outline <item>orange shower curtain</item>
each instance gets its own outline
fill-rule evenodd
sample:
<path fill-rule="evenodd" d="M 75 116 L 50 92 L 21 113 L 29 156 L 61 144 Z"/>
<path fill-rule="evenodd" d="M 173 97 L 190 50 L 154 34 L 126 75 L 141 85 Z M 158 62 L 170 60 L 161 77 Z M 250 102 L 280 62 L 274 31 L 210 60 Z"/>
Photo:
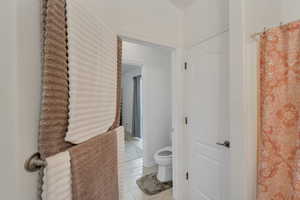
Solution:
<path fill-rule="evenodd" d="M 260 90 L 259 123 L 258 166 L 258 177 L 257 200 L 300 200 L 300 21 L 269 30 L 261 36 L 260 45 Z"/>

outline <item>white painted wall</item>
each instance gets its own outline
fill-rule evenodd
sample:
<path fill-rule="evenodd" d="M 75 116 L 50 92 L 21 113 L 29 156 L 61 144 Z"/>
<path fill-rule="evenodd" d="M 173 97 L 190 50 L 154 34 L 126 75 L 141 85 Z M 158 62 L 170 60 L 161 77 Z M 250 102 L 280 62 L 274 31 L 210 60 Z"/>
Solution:
<path fill-rule="evenodd" d="M 127 37 L 162 45 L 176 47 L 181 45 L 182 33 L 182 21 L 181 21 L 183 12 L 175 7 L 169 0 L 93 0 L 85 0 L 86 4 L 93 13 L 107 25 L 118 34 Z"/>
<path fill-rule="evenodd" d="M 203 40 L 212 36 L 227 29 L 228 29 L 228 0 L 196 0 L 193 4 L 184 9 L 183 28 L 184 26 L 184 46 L 189 47 L 197 44 Z"/>
<path fill-rule="evenodd" d="M 17 122 L 16 118 L 17 114 L 16 112 L 17 100 L 16 96 L 17 94 L 16 87 L 17 89 L 16 80 L 16 8 L 16 1 L 12 0 L 7 2 L 0 2 L 0 16 L 1 32 L 0 43 L 2 44 L 0 48 L 0 120 L 1 133 L 0 148 L 0 156 L 1 160 L 0 171 L 0 189 L 1 199 L 10 199 L 14 200 L 18 199 L 16 192 L 17 176 L 16 172 L 17 162 L 17 153 L 16 147 L 17 143 L 16 136 L 17 133 L 16 128 Z"/>
<path fill-rule="evenodd" d="M 120 0 L 120 33 L 121 35 L 140 40 L 158 44 L 163 45 L 174 47 L 181 45 L 182 25 L 181 19 L 182 11 L 177 9 L 169 0 Z"/>
<path fill-rule="evenodd" d="M 0 188 L 1 198 L 6 199 L 18 199 L 31 200 L 36 198 L 37 194 L 37 174 L 30 174 L 25 172 L 23 168 L 25 159 L 34 152 L 36 152 L 37 133 L 39 109 L 40 83 L 41 72 L 40 57 L 40 27 L 40 19 L 39 15 L 40 11 L 39 1 L 31 0 L 26 1 L 18 0 L 14 0 L 1 3 L 1 23 L 4 27 L 1 30 L 1 44 L 3 44 L 0 49 L 1 53 L 1 97 L 4 95 L 0 105 L 1 109 L 0 116 L 1 123 L 2 139 L 3 144 L 0 145 L 2 163 L 1 174 Z"/>
<path fill-rule="evenodd" d="M 281 0 L 281 19 L 283 23 L 286 23 L 291 21 L 300 20 L 300 15 L 299 11 L 300 5 L 300 1 L 298 0 Z"/>
<path fill-rule="evenodd" d="M 17 115 L 18 119 L 17 134 L 17 148 L 18 158 L 17 169 L 18 179 L 19 199 L 35 199 L 37 195 L 37 173 L 33 173 L 31 174 L 24 171 L 24 161 L 33 153 L 37 151 L 37 146 L 38 126 L 40 107 L 41 85 L 41 55 L 40 30 L 41 32 L 40 23 L 40 1 L 32 0 L 26 1 L 18 0 L 17 11 L 17 69 L 18 103 L 18 111 Z"/>
<path fill-rule="evenodd" d="M 81 0 L 84 1 L 87 8 L 92 12 L 106 25 L 112 29 L 115 33 L 119 33 L 120 25 L 120 1 L 124 1 L 122 0 Z"/>
<path fill-rule="evenodd" d="M 169 134 L 172 130 L 172 126 L 171 83 L 171 67 L 172 57 L 171 50 L 167 48 L 157 47 L 151 47 L 127 42 L 123 42 L 123 61 L 125 64 L 129 62 L 134 61 L 138 63 L 142 63 L 142 99 L 143 119 L 142 121 L 144 141 L 144 165 L 148 167 L 155 165 L 153 156 L 156 151 L 163 147 L 170 145 Z"/>
<path fill-rule="evenodd" d="M 132 134 L 132 127 L 133 107 L 133 94 L 134 90 L 133 77 L 140 75 L 141 75 L 142 71 L 142 66 L 134 66 L 135 69 L 126 70 L 122 75 L 122 96 L 123 94 L 122 103 L 122 115 L 123 125 L 126 133 Z M 126 65 L 122 65 L 123 69 L 128 68 L 128 67 L 132 68 L 133 67 Z"/>

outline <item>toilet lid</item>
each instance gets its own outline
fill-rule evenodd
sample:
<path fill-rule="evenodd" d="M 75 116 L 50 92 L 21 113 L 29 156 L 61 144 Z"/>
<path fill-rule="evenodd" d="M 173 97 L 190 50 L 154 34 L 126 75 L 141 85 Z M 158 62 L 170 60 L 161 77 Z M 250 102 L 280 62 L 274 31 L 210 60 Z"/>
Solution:
<path fill-rule="evenodd" d="M 172 152 L 168 150 L 164 150 L 160 152 L 157 154 L 160 156 L 168 156 L 172 155 Z"/>

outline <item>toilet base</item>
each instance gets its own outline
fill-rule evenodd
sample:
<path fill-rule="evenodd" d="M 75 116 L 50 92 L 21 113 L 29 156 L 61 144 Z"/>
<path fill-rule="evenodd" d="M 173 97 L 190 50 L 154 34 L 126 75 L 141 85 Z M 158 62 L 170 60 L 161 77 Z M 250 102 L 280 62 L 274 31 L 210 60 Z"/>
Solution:
<path fill-rule="evenodd" d="M 159 166 L 158 169 L 157 179 L 161 182 L 167 182 L 172 181 L 172 165 L 169 165 L 165 166 Z"/>

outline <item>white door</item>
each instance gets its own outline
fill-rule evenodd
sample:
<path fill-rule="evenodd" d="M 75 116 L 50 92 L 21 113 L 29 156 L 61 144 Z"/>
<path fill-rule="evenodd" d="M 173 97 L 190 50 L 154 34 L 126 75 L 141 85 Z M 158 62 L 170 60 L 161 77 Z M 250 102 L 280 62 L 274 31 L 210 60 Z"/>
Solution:
<path fill-rule="evenodd" d="M 228 97 L 229 91 L 228 34 L 224 33 L 199 45 L 189 49 L 187 63 L 185 93 L 186 91 L 186 114 L 188 118 L 188 122 L 186 126 L 186 133 L 188 144 L 188 188 L 189 200 L 229 200 L 227 196 L 229 181 L 227 177 L 229 172 L 228 167 L 229 148 L 225 146 L 219 145 L 216 143 L 224 143 L 224 141 L 229 141 L 229 104 Z"/>

